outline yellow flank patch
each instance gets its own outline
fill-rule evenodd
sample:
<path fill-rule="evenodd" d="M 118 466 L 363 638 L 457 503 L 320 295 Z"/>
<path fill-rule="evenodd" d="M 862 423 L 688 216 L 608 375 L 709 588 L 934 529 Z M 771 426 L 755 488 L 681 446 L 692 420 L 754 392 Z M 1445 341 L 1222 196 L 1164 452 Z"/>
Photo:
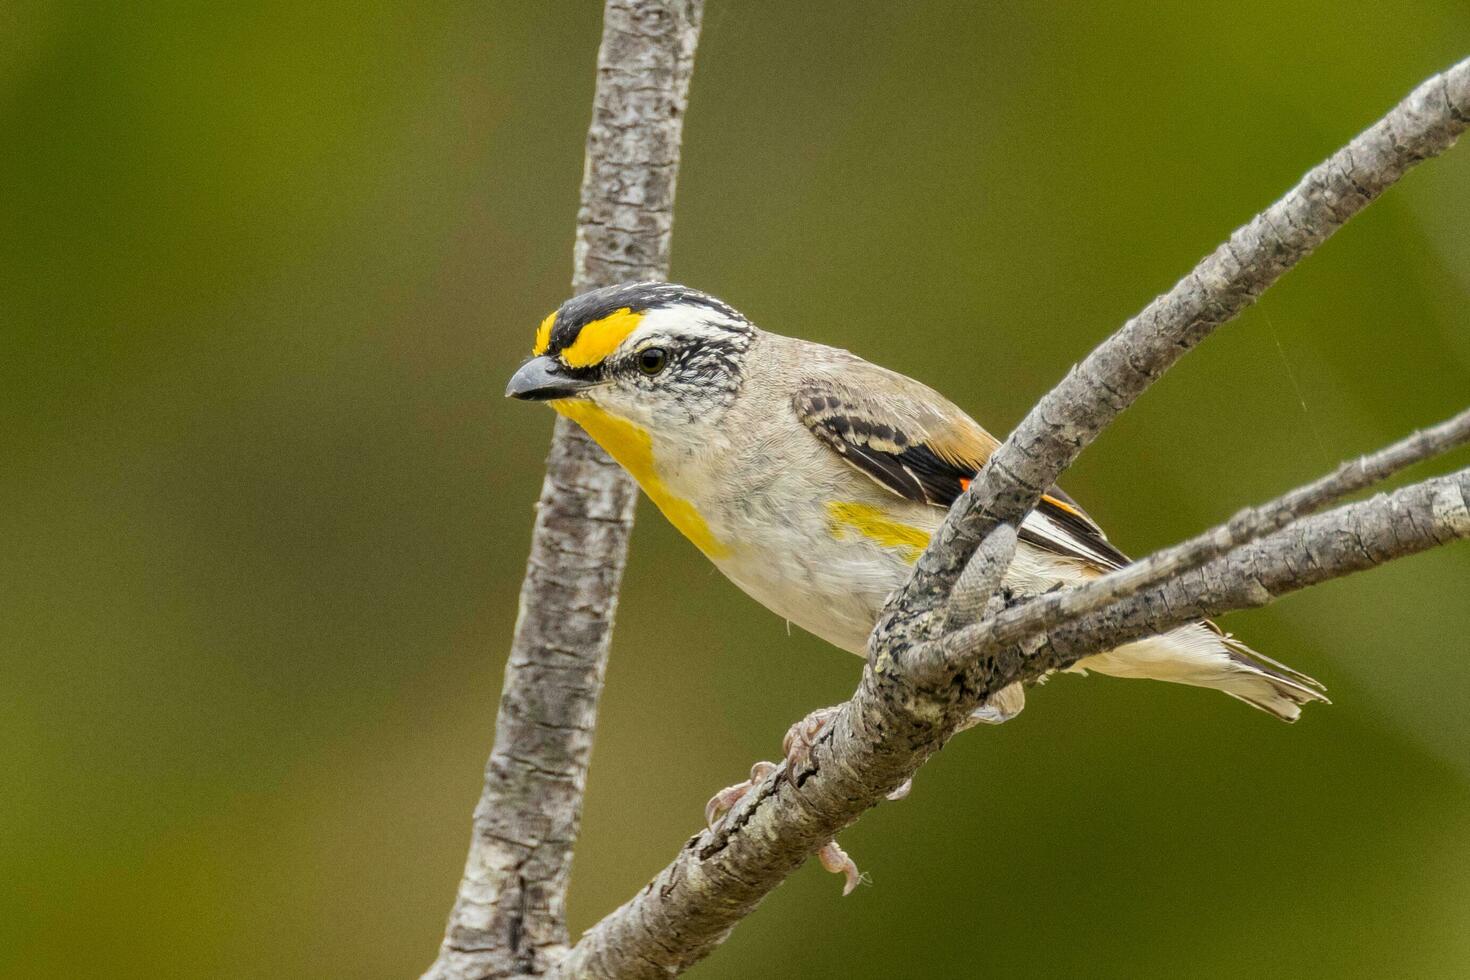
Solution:
<path fill-rule="evenodd" d="M 549 349 L 551 336 L 556 317 L 556 312 L 552 312 L 543 319 L 536 332 L 534 346 L 532 352 L 533 356 L 541 356 Z"/>
<path fill-rule="evenodd" d="M 574 342 L 562 351 L 560 356 L 567 365 L 574 368 L 591 366 L 599 363 L 615 350 L 637 327 L 644 315 L 640 313 L 634 313 L 628 308 L 622 308 L 607 316 L 587 324 L 580 330 Z"/>
<path fill-rule="evenodd" d="M 898 550 L 907 563 L 915 562 L 929 542 L 930 534 L 924 530 L 894 521 L 879 507 L 852 502 L 830 502 L 827 506 L 833 538 L 842 539 L 850 530 L 886 548 Z"/>
<path fill-rule="evenodd" d="M 671 524 L 711 559 L 726 557 L 730 550 L 718 541 L 709 527 L 691 503 L 671 493 L 658 475 L 654 461 L 651 439 L 647 431 L 623 419 L 617 418 L 587 401 L 575 399 L 558 399 L 550 403 L 554 409 L 577 423 L 605 450 L 630 473 Z"/>

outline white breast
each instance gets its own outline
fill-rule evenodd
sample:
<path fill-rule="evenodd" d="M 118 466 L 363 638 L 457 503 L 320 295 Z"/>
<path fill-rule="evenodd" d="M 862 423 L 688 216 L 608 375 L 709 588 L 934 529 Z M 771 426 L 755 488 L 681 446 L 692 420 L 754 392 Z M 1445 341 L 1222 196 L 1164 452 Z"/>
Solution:
<path fill-rule="evenodd" d="M 864 655 L 868 638 L 888 596 L 907 581 L 914 555 L 912 548 L 888 547 L 858 533 L 835 527 L 828 506 L 832 502 L 852 503 L 878 510 L 902 525 L 932 534 L 944 517 L 944 510 L 903 500 L 829 454 L 823 446 L 816 452 L 810 433 L 796 426 L 759 440 L 744 438 L 752 427 L 730 418 L 720 433 L 720 445 L 656 445 L 662 475 L 672 491 L 691 502 L 727 552 L 711 559 L 730 580 L 776 615 L 848 652 Z M 1044 591 L 1074 569 L 1023 543 L 1007 577 L 1007 585 L 1029 592 Z"/>

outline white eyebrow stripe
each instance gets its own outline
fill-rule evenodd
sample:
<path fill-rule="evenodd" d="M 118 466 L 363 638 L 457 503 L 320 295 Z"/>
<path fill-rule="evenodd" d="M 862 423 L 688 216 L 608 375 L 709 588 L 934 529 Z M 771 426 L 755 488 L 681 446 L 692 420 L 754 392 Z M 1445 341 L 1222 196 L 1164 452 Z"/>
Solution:
<path fill-rule="evenodd" d="M 620 350 L 631 351 L 651 341 L 693 341 L 728 342 L 748 336 L 750 328 L 744 324 L 739 324 L 723 319 L 718 312 L 705 307 L 673 306 L 648 310 L 636 329 L 631 332 L 619 346 Z"/>

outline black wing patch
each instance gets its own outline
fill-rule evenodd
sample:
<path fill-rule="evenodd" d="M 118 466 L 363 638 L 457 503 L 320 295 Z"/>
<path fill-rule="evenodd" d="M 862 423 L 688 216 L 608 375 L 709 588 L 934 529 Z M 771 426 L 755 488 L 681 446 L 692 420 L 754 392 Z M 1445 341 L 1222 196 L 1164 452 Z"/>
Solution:
<path fill-rule="evenodd" d="M 797 415 L 814 435 L 862 472 L 903 499 L 947 509 L 968 486 L 983 460 L 959 462 L 937 452 L 927 441 L 864 414 L 864 407 L 825 390 L 804 390 L 793 400 Z M 1129 558 L 1108 541 L 1104 533 L 1074 501 L 1055 486 L 1041 500 L 1020 531 L 1019 538 L 1059 556 L 1113 569 L 1129 563 Z"/>
<path fill-rule="evenodd" d="M 807 392 L 796 399 L 797 414 L 815 436 L 863 472 L 891 491 L 914 502 L 947 507 L 963 490 L 974 471 L 943 458 L 926 443 L 915 440 L 895 427 L 857 414 L 838 397 Z"/>

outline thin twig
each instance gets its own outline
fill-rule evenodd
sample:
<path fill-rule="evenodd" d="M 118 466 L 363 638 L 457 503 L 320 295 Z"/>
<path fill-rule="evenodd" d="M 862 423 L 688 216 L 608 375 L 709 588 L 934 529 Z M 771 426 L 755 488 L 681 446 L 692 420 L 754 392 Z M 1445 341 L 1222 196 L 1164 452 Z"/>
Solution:
<path fill-rule="evenodd" d="M 1274 282 L 1418 163 L 1449 148 L 1470 121 L 1470 58 L 1423 82 L 1388 114 L 1302 178 L 1295 188 L 1241 228 L 1169 291 L 1152 302 L 1092 352 L 1039 401 L 993 455 L 948 516 L 895 607 L 905 613 L 890 629 L 901 628 L 943 601 L 976 543 L 999 523 L 1019 524 L 1041 495 L 1111 422 L 1187 352 L 1254 302 Z"/>
<path fill-rule="evenodd" d="M 1082 585 L 1037 597 L 999 613 L 969 640 L 973 646 L 1010 644 L 1067 620 L 1073 620 L 1199 566 L 1246 543 L 1285 526 L 1355 492 L 1365 489 L 1415 464 L 1443 454 L 1470 441 L 1470 408 L 1446 421 L 1417 432 L 1381 450 L 1342 464 L 1332 473 L 1269 502 L 1240 511 L 1226 523 Z"/>
<path fill-rule="evenodd" d="M 1470 537 L 1470 467 L 1296 521 L 1197 567 L 1082 616 L 1060 624 L 1022 646 L 1026 677 L 1065 667 L 1090 654 L 1227 612 L 1264 606 L 1282 595 L 1453 541 Z M 945 639 L 957 648 L 964 643 L 964 630 Z"/>

